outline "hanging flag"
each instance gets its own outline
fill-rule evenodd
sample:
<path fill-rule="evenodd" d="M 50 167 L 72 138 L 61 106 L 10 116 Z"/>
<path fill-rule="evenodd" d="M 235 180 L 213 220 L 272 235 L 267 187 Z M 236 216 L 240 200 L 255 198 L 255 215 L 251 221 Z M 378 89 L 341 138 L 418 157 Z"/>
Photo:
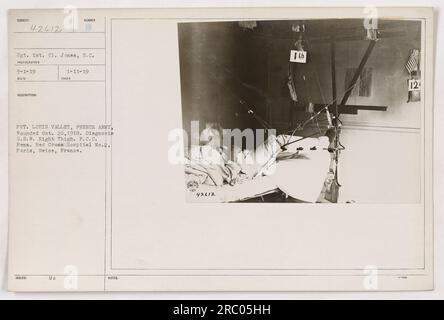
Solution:
<path fill-rule="evenodd" d="M 419 56 L 420 52 L 419 49 L 412 49 L 410 56 L 407 62 L 405 67 L 410 74 L 414 71 L 418 71 L 419 60 Z"/>

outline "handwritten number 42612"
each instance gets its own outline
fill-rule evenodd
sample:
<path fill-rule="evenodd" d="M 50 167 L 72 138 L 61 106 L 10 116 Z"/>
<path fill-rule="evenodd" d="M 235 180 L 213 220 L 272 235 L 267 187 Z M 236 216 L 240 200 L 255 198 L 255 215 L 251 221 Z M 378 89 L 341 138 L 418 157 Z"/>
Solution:
<path fill-rule="evenodd" d="M 53 33 L 62 32 L 62 30 L 63 30 L 61 26 L 57 25 L 49 26 L 51 25 L 37 25 L 33 24 L 30 29 L 31 29 L 32 32 L 42 32 Z"/>

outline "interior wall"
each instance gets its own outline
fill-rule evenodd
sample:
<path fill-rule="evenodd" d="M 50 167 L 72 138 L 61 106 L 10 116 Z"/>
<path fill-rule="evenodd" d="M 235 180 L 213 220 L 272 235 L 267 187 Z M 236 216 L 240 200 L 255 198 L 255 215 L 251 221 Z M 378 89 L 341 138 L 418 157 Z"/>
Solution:
<path fill-rule="evenodd" d="M 179 50 L 180 58 L 183 126 L 190 134 L 190 121 L 199 121 L 201 131 L 207 122 L 219 122 L 223 128 L 262 128 L 262 126 L 247 113 L 247 107 L 242 105 L 239 101 L 244 100 L 249 108 L 253 108 L 257 114 L 265 118 L 266 114 L 267 84 L 267 50 L 263 49 L 263 38 L 251 37 L 251 33 L 240 28 L 236 22 L 227 22 L 223 23 L 187 23 L 179 24 Z"/>
<path fill-rule="evenodd" d="M 401 130 L 386 128 L 358 128 L 346 127 L 341 133 L 341 141 L 347 149 L 340 154 L 339 181 L 342 185 L 340 192 L 340 202 L 352 201 L 360 203 L 419 203 L 421 191 L 421 136 L 418 130 Z"/>
<path fill-rule="evenodd" d="M 341 154 L 339 170 L 340 180 L 343 186 L 340 193 L 340 201 L 354 201 L 364 203 L 416 203 L 420 201 L 421 181 L 421 102 L 407 102 L 407 80 L 410 76 L 405 68 L 411 49 L 420 48 L 419 29 L 419 21 L 405 27 L 405 36 L 383 39 L 378 41 L 366 65 L 374 70 L 370 97 L 350 97 L 347 104 L 366 105 L 379 105 L 388 107 L 386 112 L 360 110 L 357 115 L 341 115 L 344 126 L 341 135 L 342 142 L 346 148 Z M 338 96 L 341 97 L 346 88 L 345 75 L 347 68 L 357 67 L 368 43 L 364 41 L 338 43 L 336 49 L 337 83 Z M 326 92 L 331 91 L 329 70 L 325 64 L 321 76 L 322 84 Z"/>
<path fill-rule="evenodd" d="M 402 24 L 398 31 L 404 31 L 404 35 L 378 41 L 366 65 L 367 68 L 372 68 L 372 76 L 371 93 L 369 97 L 351 96 L 347 103 L 353 105 L 387 106 L 387 111 L 371 111 L 359 110 L 358 115 L 340 115 L 344 125 L 341 134 L 341 142 L 347 148 L 340 154 L 339 169 L 341 187 L 339 202 L 352 201 L 362 203 L 416 203 L 420 201 L 421 179 L 421 131 L 421 102 L 407 102 L 408 94 L 407 82 L 409 75 L 405 67 L 412 48 L 420 48 L 420 22 L 412 22 L 408 24 Z M 330 47 L 329 43 L 312 43 L 307 49 L 310 59 L 302 72 L 311 80 L 305 88 L 300 82 L 297 91 L 306 104 L 308 95 L 313 103 L 327 103 L 332 101 Z M 367 41 L 336 42 L 336 80 L 338 100 L 340 101 L 346 89 L 346 70 L 358 66 L 368 45 Z M 290 113 L 286 104 L 276 99 L 270 104 L 273 120 L 278 126 L 286 121 Z M 282 53 L 285 49 L 285 43 L 278 41 L 270 54 L 275 65 L 282 60 Z M 271 77 L 274 84 L 285 76 L 285 70 L 274 69 Z M 297 124 L 308 118 L 308 114 L 301 112 L 293 112 Z M 310 127 L 300 135 L 306 135 L 317 129 Z"/>
<path fill-rule="evenodd" d="M 420 22 L 410 22 L 400 28 L 405 34 L 395 37 L 383 38 L 377 42 L 365 66 L 372 69 L 372 83 L 371 93 L 369 97 L 350 96 L 347 104 L 388 106 L 387 112 L 381 112 L 360 110 L 357 115 L 342 115 L 342 121 L 350 125 L 367 125 L 409 128 L 420 128 L 420 102 L 413 102 L 407 103 L 407 82 L 409 75 L 405 67 L 412 48 L 420 48 Z M 357 67 L 368 45 L 368 41 L 348 41 L 336 43 L 336 77 L 338 97 L 341 99 L 346 89 L 345 79 L 347 68 Z M 321 86 L 326 95 L 331 99 L 331 80 L 330 63 L 324 59 L 319 61 L 318 73 L 320 74 Z M 321 45 L 312 45 L 313 51 L 328 53 L 328 47 Z"/>

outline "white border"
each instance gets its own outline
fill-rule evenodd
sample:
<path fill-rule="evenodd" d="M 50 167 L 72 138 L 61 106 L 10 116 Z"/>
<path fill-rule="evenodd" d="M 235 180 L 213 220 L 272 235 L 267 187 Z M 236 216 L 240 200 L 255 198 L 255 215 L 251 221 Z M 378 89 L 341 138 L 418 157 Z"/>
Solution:
<path fill-rule="evenodd" d="M 80 7 L 104 7 L 102 1 L 94 0 L 87 1 L 83 0 L 62 1 L 40 0 L 3 0 L 0 4 L 0 30 L 2 30 L 0 41 L 0 53 L 1 57 L 0 68 L 1 72 L 0 77 L 0 223 L 0 280 L 1 286 L 0 299 L 42 299 L 46 298 L 67 299 L 127 298 L 158 299 L 285 299 L 351 299 L 444 299 L 444 217 L 442 203 L 438 200 L 444 198 L 444 185 L 439 173 L 444 164 L 444 153 L 439 139 L 444 132 L 444 119 L 442 108 L 444 101 L 444 94 L 442 90 L 435 90 L 434 104 L 435 120 L 434 156 L 435 182 L 434 187 L 435 211 L 435 290 L 428 292 L 364 293 L 226 293 L 90 293 L 59 294 L 53 293 L 25 293 L 15 294 L 6 292 L 6 276 L 7 220 L 7 192 L 8 188 L 7 177 L 7 147 L 8 143 L 7 134 L 7 47 L 6 10 L 10 8 L 59 8 L 65 5 L 74 5 Z M 258 7 L 267 6 L 295 6 L 295 1 L 190 1 L 185 4 L 180 1 L 145 1 L 129 0 L 127 1 L 107 1 L 105 7 L 189 7 L 254 6 Z M 334 6 L 433 6 L 437 12 L 435 16 L 436 57 L 442 56 L 443 46 L 440 23 L 440 10 L 444 5 L 441 1 L 360 1 L 335 1 Z M 332 6 L 330 1 L 297 1 L 297 6 Z M 435 89 L 443 86 L 443 76 L 437 71 L 435 77 Z M 440 59 L 435 59 L 435 70 L 444 70 Z"/>

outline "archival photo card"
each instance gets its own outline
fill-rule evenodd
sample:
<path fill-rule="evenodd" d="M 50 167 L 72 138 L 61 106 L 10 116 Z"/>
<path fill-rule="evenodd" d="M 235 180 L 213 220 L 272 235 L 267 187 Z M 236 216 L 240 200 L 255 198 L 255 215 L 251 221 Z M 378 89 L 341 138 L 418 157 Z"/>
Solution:
<path fill-rule="evenodd" d="M 386 7 L 340 8 L 87 9 L 71 8 L 9 11 L 9 54 L 9 291 L 384 291 L 433 289 L 433 111 L 434 37 L 433 8 L 390 8 Z"/>

